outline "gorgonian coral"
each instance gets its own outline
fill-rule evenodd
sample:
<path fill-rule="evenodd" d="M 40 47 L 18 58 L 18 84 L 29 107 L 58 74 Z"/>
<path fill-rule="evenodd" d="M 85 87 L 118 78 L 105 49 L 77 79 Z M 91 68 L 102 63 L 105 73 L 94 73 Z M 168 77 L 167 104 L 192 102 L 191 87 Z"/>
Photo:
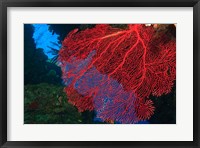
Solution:
<path fill-rule="evenodd" d="M 78 29 L 71 31 L 63 41 L 59 56 L 60 65 L 63 73 L 62 77 L 66 85 L 65 90 L 71 103 L 76 106 L 81 112 L 85 110 L 95 110 L 98 117 L 105 121 L 109 120 L 124 123 L 135 123 L 139 121 L 148 119 L 153 115 L 155 108 L 153 107 L 153 103 L 149 98 L 150 95 L 159 96 L 170 93 L 176 77 L 176 41 L 167 35 L 165 34 L 156 35 L 155 29 L 141 24 L 135 24 L 129 25 L 127 29 L 112 28 L 110 25 L 96 25 L 96 27 L 79 32 Z"/>

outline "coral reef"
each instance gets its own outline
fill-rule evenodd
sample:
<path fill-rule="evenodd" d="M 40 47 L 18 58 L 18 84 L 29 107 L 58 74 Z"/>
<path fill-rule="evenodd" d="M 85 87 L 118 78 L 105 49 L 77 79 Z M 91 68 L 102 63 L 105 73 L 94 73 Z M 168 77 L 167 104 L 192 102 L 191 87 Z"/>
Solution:
<path fill-rule="evenodd" d="M 65 93 L 63 92 L 63 88 L 64 87 L 55 85 L 44 83 L 40 83 L 42 84 L 30 85 L 26 85 L 24 89 L 24 114 L 25 112 L 24 119 L 24 123 L 27 124 L 74 124 L 83 123 L 82 115 L 77 110 L 77 109 L 67 102 L 67 98 Z"/>

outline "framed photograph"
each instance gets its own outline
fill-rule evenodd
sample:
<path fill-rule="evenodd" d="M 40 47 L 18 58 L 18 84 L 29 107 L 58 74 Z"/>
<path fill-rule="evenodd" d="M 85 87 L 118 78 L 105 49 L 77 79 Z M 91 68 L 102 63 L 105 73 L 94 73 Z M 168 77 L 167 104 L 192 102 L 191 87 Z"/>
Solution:
<path fill-rule="evenodd" d="M 200 2 L 196 0 L 165 0 L 161 1 L 157 0 L 110 0 L 106 1 L 100 0 L 95 2 L 91 0 L 30 0 L 26 1 L 20 0 L 4 0 L 0 2 L 1 17 L 0 60 L 1 65 L 0 74 L 1 78 L 0 101 L 1 106 L 0 115 L 0 133 L 1 147 L 79 147 L 115 147 L 199 147 L 199 114 L 199 58 Z"/>

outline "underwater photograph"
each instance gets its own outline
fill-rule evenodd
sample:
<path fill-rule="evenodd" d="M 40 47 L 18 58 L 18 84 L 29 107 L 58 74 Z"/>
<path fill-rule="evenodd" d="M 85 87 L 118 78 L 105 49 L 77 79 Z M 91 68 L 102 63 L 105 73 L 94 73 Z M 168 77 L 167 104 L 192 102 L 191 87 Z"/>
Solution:
<path fill-rule="evenodd" d="M 24 124 L 176 124 L 176 24 L 24 24 Z"/>

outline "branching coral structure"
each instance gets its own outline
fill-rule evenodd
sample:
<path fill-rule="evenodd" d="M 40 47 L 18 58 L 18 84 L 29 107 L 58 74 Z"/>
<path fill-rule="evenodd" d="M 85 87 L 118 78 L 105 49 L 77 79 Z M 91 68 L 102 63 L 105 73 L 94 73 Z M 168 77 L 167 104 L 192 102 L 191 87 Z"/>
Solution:
<path fill-rule="evenodd" d="M 115 121 L 128 124 L 137 122 L 149 119 L 154 113 L 155 108 L 152 101 L 149 99 L 150 95 L 158 97 L 164 94 L 170 93 L 176 78 L 176 41 L 167 35 L 166 34 L 156 35 L 154 27 L 149 27 L 142 24 L 134 24 L 128 25 L 127 29 L 112 28 L 110 25 L 97 25 L 93 28 L 80 31 L 76 29 L 70 32 L 64 40 L 62 44 L 62 48 L 59 52 L 59 60 L 62 71 L 62 77 L 65 84 L 66 85 L 65 90 L 68 96 L 70 103 L 77 107 L 80 112 L 87 110 L 95 110 L 98 118 L 100 118 L 104 121 Z"/>

